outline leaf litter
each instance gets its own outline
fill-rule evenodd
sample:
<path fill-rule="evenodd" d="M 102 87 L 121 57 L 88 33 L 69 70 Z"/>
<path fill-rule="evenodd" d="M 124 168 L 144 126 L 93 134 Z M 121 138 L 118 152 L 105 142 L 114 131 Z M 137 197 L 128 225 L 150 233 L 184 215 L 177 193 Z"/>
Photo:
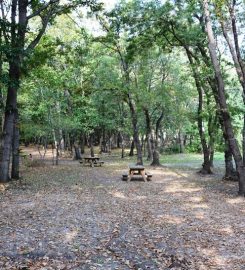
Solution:
<path fill-rule="evenodd" d="M 244 199 L 236 196 L 236 183 L 225 182 L 220 180 L 220 175 L 209 177 L 202 177 L 191 170 L 187 171 L 175 170 L 171 168 L 147 168 L 153 172 L 153 178 L 151 182 L 134 181 L 128 182 L 121 181 L 121 175 L 126 169 L 125 163 L 118 165 L 115 161 L 107 162 L 106 166 L 96 168 L 84 167 L 74 161 L 58 166 L 47 166 L 26 171 L 21 182 L 12 182 L 6 186 L 2 186 L 0 192 L 0 269 L 44 270 L 55 269 L 111 269 L 126 270 L 130 269 L 203 270 L 209 269 L 226 270 L 245 270 L 245 238 Z"/>

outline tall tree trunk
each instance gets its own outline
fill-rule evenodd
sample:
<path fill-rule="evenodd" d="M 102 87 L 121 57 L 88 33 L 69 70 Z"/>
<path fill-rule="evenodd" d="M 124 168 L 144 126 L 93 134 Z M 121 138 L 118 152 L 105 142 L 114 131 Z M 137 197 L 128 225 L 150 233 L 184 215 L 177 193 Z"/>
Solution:
<path fill-rule="evenodd" d="M 159 133 L 160 128 L 162 120 L 163 120 L 164 114 L 162 110 L 160 117 L 157 119 L 156 124 L 155 134 L 156 132 L 155 137 L 155 148 L 158 149 L 158 145 Z"/>
<path fill-rule="evenodd" d="M 15 62 L 10 62 L 9 75 L 10 80 L 9 83 L 7 97 L 5 113 L 4 125 L 3 130 L 2 151 L 0 171 L 0 182 L 6 182 L 10 179 L 9 175 L 9 171 L 11 155 L 13 138 L 15 116 L 17 108 L 17 90 L 19 86 L 20 71 L 18 59 L 16 59 Z"/>
<path fill-rule="evenodd" d="M 117 134 L 117 138 L 116 142 L 117 144 L 117 148 L 120 148 L 121 139 L 122 137 L 121 136 L 121 132 L 118 132 Z"/>
<path fill-rule="evenodd" d="M 217 116 L 220 126 L 222 130 L 224 140 L 225 148 L 224 152 L 225 166 L 225 175 L 223 178 L 232 180 L 236 181 L 238 180 L 236 170 L 233 165 L 232 158 L 232 152 L 230 149 L 230 147 L 228 141 L 228 137 L 226 133 L 226 128 L 225 130 L 223 119 L 220 112 L 221 112 L 220 108 L 219 101 L 217 94 L 217 84 L 214 78 L 210 77 L 209 79 L 208 77 L 208 82 L 211 88 L 212 89 L 216 104 L 218 108 L 217 112 Z M 204 51 L 202 54 L 204 58 L 207 58 L 207 54 L 206 56 Z"/>
<path fill-rule="evenodd" d="M 159 153 L 155 148 L 154 150 L 153 155 L 153 159 L 151 165 L 152 166 L 161 166 L 160 161 L 160 157 Z"/>
<path fill-rule="evenodd" d="M 64 140 L 63 133 L 62 129 L 59 129 L 59 136 L 60 140 L 59 144 L 61 156 L 64 155 L 65 149 L 65 144 Z"/>
<path fill-rule="evenodd" d="M 232 3 L 229 8 L 230 15 L 231 19 L 233 39 L 234 41 L 234 46 L 232 41 L 229 36 L 228 32 L 227 32 L 223 21 L 221 19 L 220 22 L 223 34 L 227 42 L 234 64 L 238 78 L 243 90 L 243 102 L 245 105 L 245 64 L 243 60 L 241 55 L 241 51 L 238 40 L 238 34 L 236 22 L 235 7 L 236 1 L 232 1 Z M 243 146 L 242 150 L 243 154 L 243 164 L 245 167 L 245 113 L 243 116 L 243 128 L 242 132 L 243 142 L 242 144 Z"/>
<path fill-rule="evenodd" d="M 86 134 L 82 133 L 80 141 L 80 144 L 81 154 L 84 154 L 85 152 L 85 135 Z"/>
<path fill-rule="evenodd" d="M 227 149 L 225 151 L 225 168 L 226 168 L 225 172 L 225 176 L 222 178 L 225 180 L 237 181 L 238 180 L 237 177 L 237 173 L 235 169 L 234 170 L 232 155 L 231 150 L 230 152 L 229 147 L 227 147 Z"/>
<path fill-rule="evenodd" d="M 149 111 L 147 108 L 143 108 L 144 114 L 145 114 L 146 128 L 146 135 L 147 151 L 147 160 L 152 161 L 153 157 L 152 140 L 152 132 L 151 121 Z"/>
<path fill-rule="evenodd" d="M 135 143 L 134 142 L 134 138 L 131 143 L 130 149 L 129 156 L 134 156 L 134 147 Z"/>
<path fill-rule="evenodd" d="M 69 132 L 67 132 L 66 135 L 66 147 L 69 152 L 72 152 L 71 140 Z"/>
<path fill-rule="evenodd" d="M 125 146 L 124 137 L 122 132 L 119 132 L 120 139 L 121 143 L 121 158 L 124 158 L 125 156 Z"/>
<path fill-rule="evenodd" d="M 142 152 L 141 143 L 140 143 L 138 127 L 138 120 L 136 111 L 131 97 L 129 93 L 128 98 L 131 115 L 132 120 L 133 134 L 134 141 L 137 152 L 137 164 L 139 165 L 143 165 Z"/>
<path fill-rule="evenodd" d="M 56 133 L 54 129 L 52 130 L 53 136 L 53 150 L 54 148 L 53 163 L 54 165 L 58 165 L 59 156 L 58 143 L 56 136 Z"/>
<path fill-rule="evenodd" d="M 19 179 L 19 142 L 19 121 L 18 111 L 16 110 L 15 114 L 14 123 L 13 139 L 12 150 L 12 163 L 11 178 L 14 179 Z"/>
<path fill-rule="evenodd" d="M 221 71 L 216 52 L 216 44 L 214 36 L 210 19 L 209 8 L 207 0 L 203 0 L 203 5 L 205 17 L 206 29 L 208 37 L 209 44 L 208 45 L 212 63 L 218 85 L 218 93 L 219 103 L 221 111 L 221 115 L 223 119 L 224 125 L 226 132 L 230 149 L 232 152 L 235 161 L 238 174 L 239 184 L 239 195 L 245 195 L 245 173 L 242 156 L 236 139 L 234 133 L 230 115 L 227 104 L 226 100 L 224 83 Z"/>
<path fill-rule="evenodd" d="M 2 84 L 0 81 L 0 146 L 1 144 L 2 138 L 2 134 L 4 115 L 4 104 L 3 93 Z M 2 78 L 3 74 L 3 50 L 0 50 L 0 78 Z M 2 31 L 0 28 L 0 47 L 1 49 L 3 45 L 2 42 Z M 1 152 L 0 154 L 1 156 Z"/>
<path fill-rule="evenodd" d="M 196 67 L 194 66 L 194 62 L 191 54 L 188 48 L 185 46 L 186 53 L 190 63 L 193 74 L 193 75 L 198 93 L 198 111 L 197 115 L 198 129 L 201 142 L 204 160 L 200 173 L 205 174 L 210 174 L 212 173 L 210 159 L 210 154 L 209 149 L 205 136 L 203 125 L 203 116 L 202 118 L 203 112 L 203 91 L 202 86 L 200 82 L 199 76 L 196 71 Z"/>
<path fill-rule="evenodd" d="M 182 134 L 180 129 L 178 133 L 179 141 L 179 151 L 180 153 L 184 153 L 185 149 L 184 145 L 184 141 L 183 134 Z"/>
<path fill-rule="evenodd" d="M 94 142 L 94 134 L 91 134 L 90 137 L 90 141 L 89 139 L 90 143 L 89 142 L 90 146 L 90 153 L 91 157 L 94 157 L 94 144 L 93 146 Z"/>
<path fill-rule="evenodd" d="M 81 155 L 80 150 L 79 143 L 80 142 L 76 141 L 74 143 L 74 158 L 72 159 L 77 160 L 81 160 Z"/>

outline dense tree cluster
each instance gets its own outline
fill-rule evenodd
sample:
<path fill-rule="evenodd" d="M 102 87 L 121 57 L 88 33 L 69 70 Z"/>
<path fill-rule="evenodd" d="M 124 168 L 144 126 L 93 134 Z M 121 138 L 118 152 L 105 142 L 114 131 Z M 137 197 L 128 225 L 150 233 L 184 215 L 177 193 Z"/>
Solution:
<path fill-rule="evenodd" d="M 66 6 L 55 0 L 45 1 L 7 0 L 1 1 L 0 38 L 1 113 L 2 117 L 0 180 L 4 182 L 19 176 L 19 143 L 34 143 L 46 147 L 52 145 L 57 157 L 67 151 L 73 151 L 76 159 L 80 158 L 86 144 L 90 146 L 93 155 L 93 145 L 100 145 L 100 152 L 110 152 L 112 147 L 120 147 L 123 159 L 126 147 L 131 148 L 129 155 L 136 149 L 138 164 L 143 164 L 144 155 L 154 165 L 160 165 L 159 153 L 203 152 L 202 174 L 212 174 L 214 151 L 223 151 L 226 165 L 225 178 L 239 180 L 239 194 L 245 195 L 245 119 L 244 115 L 245 77 L 244 46 L 242 38 L 244 19 L 244 2 L 233 0 L 222 1 L 216 0 L 210 1 L 206 0 L 198 1 L 187 0 L 149 1 L 139 0 L 119 2 L 112 11 L 105 11 L 102 4 L 95 1 L 70 1 Z M 80 6 L 87 6 L 87 13 L 100 23 L 101 31 L 95 35 L 82 26 L 85 10 Z M 11 178 L 8 172 L 12 162 Z"/>

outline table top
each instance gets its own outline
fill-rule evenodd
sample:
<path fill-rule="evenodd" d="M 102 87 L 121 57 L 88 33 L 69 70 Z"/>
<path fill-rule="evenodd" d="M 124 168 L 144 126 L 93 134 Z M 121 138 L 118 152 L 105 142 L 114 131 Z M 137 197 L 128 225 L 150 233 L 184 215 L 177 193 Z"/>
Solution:
<path fill-rule="evenodd" d="M 130 164 L 129 167 L 129 169 L 134 170 L 143 170 L 146 168 L 142 165 L 138 165 Z"/>
<path fill-rule="evenodd" d="M 100 157 L 93 157 L 89 156 L 85 156 L 81 158 L 86 159 L 100 159 Z"/>

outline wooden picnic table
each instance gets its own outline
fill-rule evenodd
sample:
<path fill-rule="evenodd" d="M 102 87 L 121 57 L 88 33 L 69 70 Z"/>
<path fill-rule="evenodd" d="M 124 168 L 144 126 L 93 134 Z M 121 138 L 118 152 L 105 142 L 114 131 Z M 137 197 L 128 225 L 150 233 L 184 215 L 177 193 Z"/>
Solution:
<path fill-rule="evenodd" d="M 145 171 L 145 167 L 141 165 L 129 165 L 129 174 L 128 181 L 130 181 L 133 176 L 136 175 L 141 175 L 143 179 L 146 182 L 147 181 L 146 176 L 147 176 Z"/>
<path fill-rule="evenodd" d="M 92 157 L 93 156 L 86 156 L 82 157 L 82 159 L 81 164 L 82 162 L 85 166 L 86 163 L 89 163 L 91 167 L 94 167 L 95 164 L 100 164 L 100 166 L 105 162 L 100 161 L 100 157 L 96 156 Z"/>

